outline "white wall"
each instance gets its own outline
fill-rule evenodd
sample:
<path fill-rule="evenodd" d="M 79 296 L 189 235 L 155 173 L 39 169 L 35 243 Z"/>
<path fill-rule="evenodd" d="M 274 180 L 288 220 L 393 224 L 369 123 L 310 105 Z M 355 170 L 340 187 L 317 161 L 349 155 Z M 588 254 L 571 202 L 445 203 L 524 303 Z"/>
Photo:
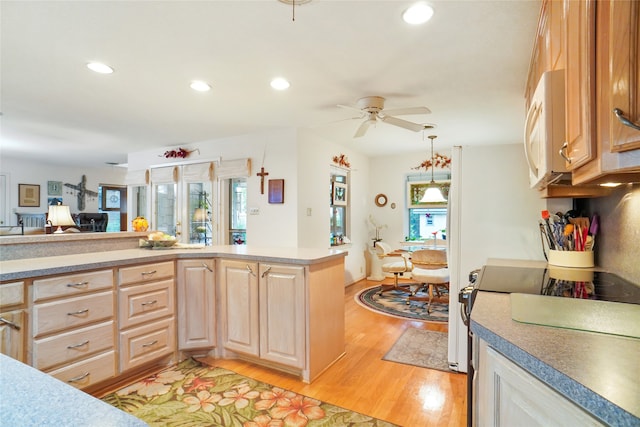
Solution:
<path fill-rule="evenodd" d="M 0 160 L 0 173 L 7 176 L 7 204 L 4 214 L 9 225 L 15 225 L 17 220 L 14 212 L 29 213 L 47 213 L 47 181 L 59 181 L 77 186 L 82 181 L 82 175 L 86 175 L 86 188 L 97 192 L 99 185 L 124 185 L 126 169 L 113 166 L 106 166 L 102 168 L 88 168 L 53 165 L 2 156 Z M 18 207 L 18 184 L 35 184 L 40 186 L 40 207 Z M 78 213 L 77 196 L 68 193 L 73 190 L 63 186 L 63 204 L 68 205 L 72 213 Z M 100 205 L 99 199 L 86 197 L 85 201 L 86 205 L 84 212 L 97 212 Z"/>
<path fill-rule="evenodd" d="M 299 185 L 298 230 L 298 244 L 302 247 L 310 247 L 329 248 L 330 182 L 330 167 L 334 156 L 345 154 L 350 164 L 349 209 L 350 213 L 349 238 L 352 243 L 338 247 L 349 252 L 345 260 L 345 284 L 351 284 L 365 277 L 366 273 L 366 252 L 368 240 L 366 219 L 370 211 L 369 195 L 370 179 L 369 158 L 359 153 L 317 136 L 311 132 L 301 130 L 299 134 L 298 181 Z M 311 215 L 306 215 L 311 208 Z"/>
<path fill-rule="evenodd" d="M 408 219 L 406 210 L 408 205 L 408 197 L 406 189 L 406 181 L 407 175 L 420 175 L 422 181 L 431 181 L 431 172 L 424 169 L 417 170 L 413 169 L 430 157 L 430 152 L 422 152 L 372 158 L 370 163 L 371 167 L 370 182 L 370 192 L 367 200 L 370 207 L 370 212 L 375 220 L 380 225 L 388 225 L 385 229 L 381 230 L 381 238 L 394 248 L 398 248 L 408 234 Z M 374 202 L 375 196 L 381 193 L 388 197 L 388 204 L 383 207 L 378 207 Z M 450 169 L 434 168 L 435 179 L 439 180 L 438 175 L 447 175 L 451 173 Z M 450 156 L 450 152 L 446 150 L 436 150 L 442 155 Z M 369 227 L 370 238 L 374 237 L 374 229 Z M 396 203 L 396 209 L 391 208 L 392 203 Z"/>

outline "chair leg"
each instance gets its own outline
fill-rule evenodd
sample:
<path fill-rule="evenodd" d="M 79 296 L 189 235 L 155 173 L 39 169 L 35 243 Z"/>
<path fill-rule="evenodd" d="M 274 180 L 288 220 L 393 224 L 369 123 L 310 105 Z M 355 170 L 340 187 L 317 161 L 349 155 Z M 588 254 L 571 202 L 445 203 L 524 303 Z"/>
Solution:
<path fill-rule="evenodd" d="M 399 290 L 405 291 L 411 293 L 410 287 L 409 284 L 400 286 L 399 281 L 398 282 L 400 273 L 393 273 L 394 275 L 394 284 L 390 285 L 381 284 L 381 289 L 378 293 L 378 295 L 382 296 L 383 292 L 396 289 Z M 409 288 L 410 289 L 405 289 L 405 288 Z"/>

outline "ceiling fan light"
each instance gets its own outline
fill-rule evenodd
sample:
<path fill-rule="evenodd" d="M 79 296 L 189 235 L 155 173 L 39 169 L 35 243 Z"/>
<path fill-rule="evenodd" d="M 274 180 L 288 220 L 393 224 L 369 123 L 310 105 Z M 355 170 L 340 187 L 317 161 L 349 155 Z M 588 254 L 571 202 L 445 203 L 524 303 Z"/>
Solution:
<path fill-rule="evenodd" d="M 427 188 L 424 194 L 420 200 L 420 203 L 437 203 L 448 202 L 443 196 L 441 191 L 439 187 L 432 181 Z"/>
<path fill-rule="evenodd" d="M 289 88 L 290 87 L 290 83 L 285 79 L 280 77 L 273 79 L 270 84 L 273 89 L 278 90 L 285 90 Z"/>
<path fill-rule="evenodd" d="M 434 9 L 429 5 L 425 3 L 416 3 L 404 11 L 402 15 L 403 20 L 407 23 L 413 25 L 419 25 L 425 23 L 431 19 L 434 13 Z"/>
<path fill-rule="evenodd" d="M 207 83 L 203 81 L 192 81 L 190 85 L 190 87 L 194 90 L 201 92 L 205 92 L 210 90 L 211 86 Z"/>
<path fill-rule="evenodd" d="M 102 63 L 95 62 L 91 62 L 86 65 L 90 70 L 102 74 L 110 74 L 114 72 L 114 69 L 107 65 Z"/>

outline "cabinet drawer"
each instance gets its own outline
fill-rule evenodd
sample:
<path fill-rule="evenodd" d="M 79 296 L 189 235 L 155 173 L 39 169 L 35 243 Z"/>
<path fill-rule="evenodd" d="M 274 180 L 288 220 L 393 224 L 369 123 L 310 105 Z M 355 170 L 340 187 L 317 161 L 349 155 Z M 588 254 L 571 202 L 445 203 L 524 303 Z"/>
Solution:
<path fill-rule="evenodd" d="M 119 290 L 119 327 L 122 329 L 145 322 L 174 314 L 175 308 L 175 292 L 173 279 L 163 281 L 123 288 Z"/>
<path fill-rule="evenodd" d="M 125 285 L 140 282 L 164 278 L 173 277 L 174 273 L 174 263 L 171 261 L 167 262 L 141 265 L 132 267 L 120 268 L 119 271 L 119 285 Z"/>
<path fill-rule="evenodd" d="M 7 306 L 23 304 L 25 302 L 24 291 L 24 281 L 19 282 L 7 283 L 0 285 L 0 308 L 3 308 Z"/>
<path fill-rule="evenodd" d="M 82 389 L 115 376 L 115 351 L 110 352 L 98 355 L 94 357 L 64 367 L 54 371 L 48 372 L 48 374 L 72 386 Z"/>
<path fill-rule="evenodd" d="M 35 302 L 46 299 L 66 296 L 85 293 L 96 290 L 113 288 L 113 270 L 102 270 L 104 271 L 87 272 L 36 280 L 33 281 L 33 298 Z"/>
<path fill-rule="evenodd" d="M 114 298 L 113 291 L 99 293 L 65 299 L 64 300 L 34 305 L 33 312 L 34 338 L 49 333 L 63 330 L 68 328 L 77 327 L 103 320 L 107 320 L 113 318 L 113 310 Z"/>
<path fill-rule="evenodd" d="M 174 352 L 176 347 L 175 326 L 175 317 L 162 320 L 126 331 L 120 333 L 120 372 L 145 364 L 155 359 Z"/>
<path fill-rule="evenodd" d="M 114 322 L 110 321 L 102 324 L 92 326 L 71 332 L 60 334 L 47 338 L 39 340 L 35 340 L 33 344 L 33 366 L 38 369 L 44 370 L 63 363 L 68 363 L 87 356 L 106 350 L 112 350 L 114 346 Z"/>

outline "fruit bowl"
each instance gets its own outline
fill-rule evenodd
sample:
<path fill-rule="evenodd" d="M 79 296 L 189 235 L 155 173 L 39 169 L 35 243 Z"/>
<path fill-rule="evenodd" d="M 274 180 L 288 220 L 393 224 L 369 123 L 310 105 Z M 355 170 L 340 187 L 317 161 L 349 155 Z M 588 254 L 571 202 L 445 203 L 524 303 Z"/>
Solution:
<path fill-rule="evenodd" d="M 174 239 L 172 240 L 145 240 L 145 241 L 146 246 L 153 247 L 151 248 L 157 247 L 161 248 L 170 247 L 176 244 L 178 240 Z"/>

